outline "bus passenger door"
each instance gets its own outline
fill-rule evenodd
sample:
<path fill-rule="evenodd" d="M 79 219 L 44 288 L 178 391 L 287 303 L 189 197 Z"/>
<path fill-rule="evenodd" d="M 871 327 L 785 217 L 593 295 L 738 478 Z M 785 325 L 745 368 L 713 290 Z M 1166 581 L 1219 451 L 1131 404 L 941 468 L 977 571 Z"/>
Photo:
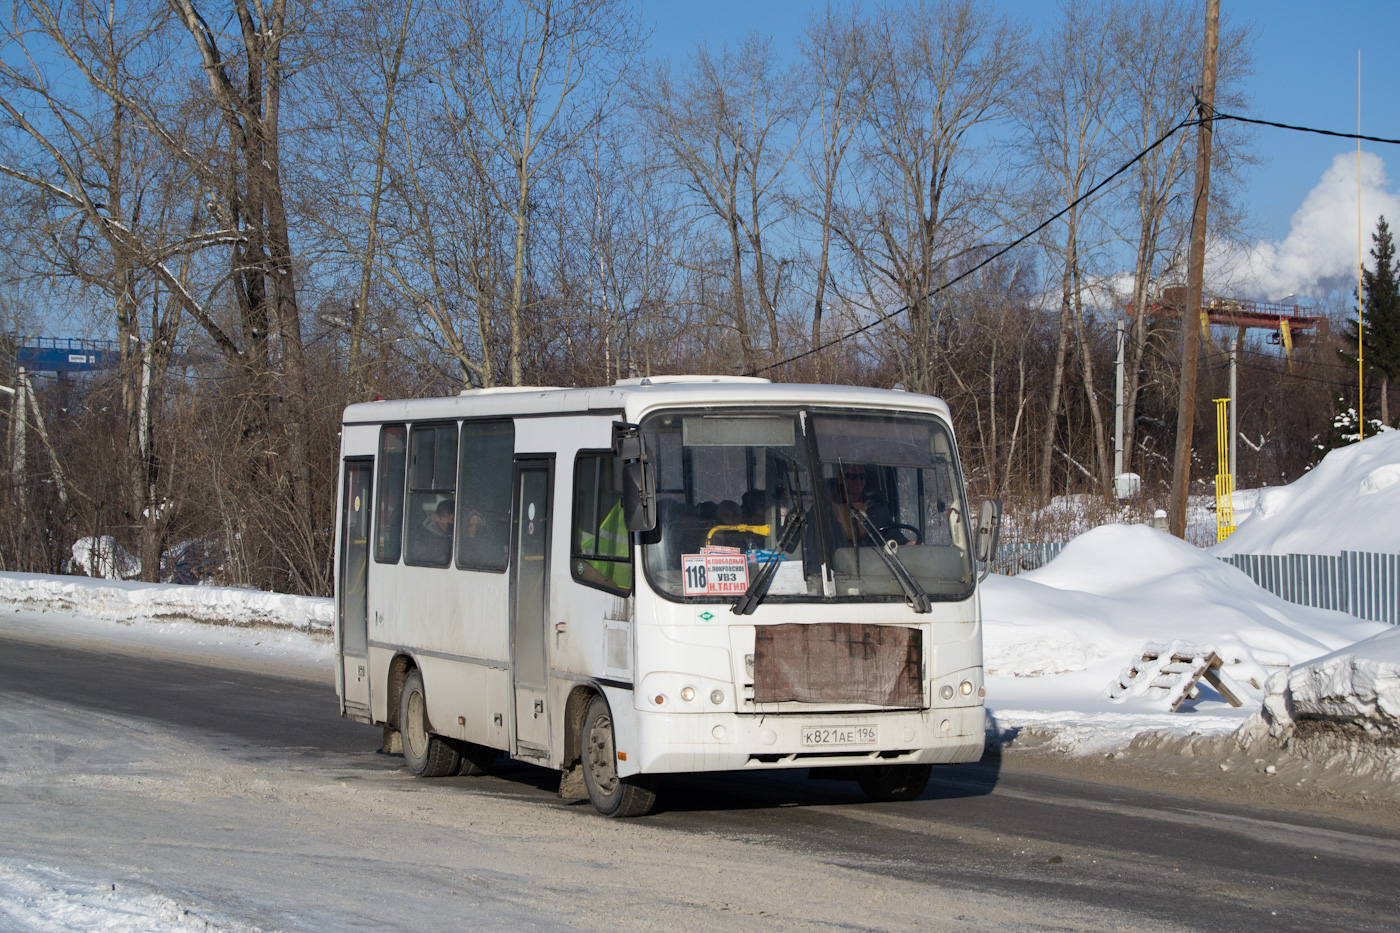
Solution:
<path fill-rule="evenodd" d="M 517 749 L 527 755 L 534 751 L 542 758 L 548 754 L 548 719 L 546 706 L 548 665 L 547 652 L 549 560 L 552 474 L 552 460 L 539 458 L 516 458 L 511 576 L 511 665 L 514 695 L 515 743 Z"/>
<path fill-rule="evenodd" d="M 346 705 L 363 707 L 362 713 L 368 717 L 369 696 L 367 672 L 367 573 L 369 565 L 369 536 L 370 498 L 373 464 L 372 458 L 344 460 L 341 556 L 337 609 L 341 640 L 340 647 L 344 688 L 343 697 Z M 359 718 L 351 710 L 351 718 Z"/>

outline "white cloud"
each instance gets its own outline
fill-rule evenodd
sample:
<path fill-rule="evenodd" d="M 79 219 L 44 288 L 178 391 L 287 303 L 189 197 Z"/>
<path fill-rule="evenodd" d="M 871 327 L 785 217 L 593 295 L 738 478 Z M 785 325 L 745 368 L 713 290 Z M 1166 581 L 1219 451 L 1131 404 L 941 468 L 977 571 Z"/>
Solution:
<path fill-rule="evenodd" d="M 1355 287 L 1357 248 L 1357 157 L 1355 151 L 1338 154 L 1291 218 L 1291 232 L 1281 241 L 1263 240 L 1250 249 L 1224 259 L 1222 273 L 1240 284 L 1232 291 L 1266 300 L 1278 300 L 1290 295 L 1321 297 L 1334 290 L 1349 291 Z M 1371 152 L 1361 153 L 1362 259 L 1369 264 L 1371 238 L 1378 216 L 1384 215 L 1393 227 L 1400 222 L 1400 191 L 1392 190 L 1383 159 Z"/>

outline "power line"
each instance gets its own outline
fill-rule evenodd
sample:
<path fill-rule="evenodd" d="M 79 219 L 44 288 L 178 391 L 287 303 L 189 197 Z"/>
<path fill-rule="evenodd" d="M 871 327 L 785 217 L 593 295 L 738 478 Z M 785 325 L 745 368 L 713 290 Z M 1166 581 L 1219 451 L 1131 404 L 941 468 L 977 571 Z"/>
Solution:
<path fill-rule="evenodd" d="M 1341 138 L 1400 145 L 1400 139 L 1392 139 L 1358 134 L 1354 133 L 1333 131 L 1310 127 L 1300 126 L 1224 113 L 1216 111 L 1212 119 L 1219 120 L 1231 120 L 1239 122 Z"/>
<path fill-rule="evenodd" d="M 1136 164 L 1183 128 L 1199 122 L 1191 117 L 1187 117 L 1166 132 L 1155 141 L 1064 208 L 1052 215 L 1036 227 L 942 285 L 922 295 L 919 300 L 927 300 L 932 298 L 983 268 L 1033 237 L 1088 199 L 1124 172 Z M 756 369 L 746 374 L 752 376 L 786 365 L 827 349 L 889 321 L 895 317 L 910 310 L 911 304 L 906 304 L 889 313 L 879 313 L 876 319 L 838 337 L 774 363 Z"/>
<path fill-rule="evenodd" d="M 1077 199 L 1030 231 L 944 284 L 924 294 L 921 299 L 926 300 L 936 296 L 1027 241 L 1085 201 L 1185 127 L 1199 124 L 1203 120 L 1188 117 L 1180 122 Z M 827 349 L 889 321 L 910 310 L 911 304 L 906 304 L 890 312 L 879 313 L 876 319 L 836 338 L 771 364 L 750 371 L 747 375 L 756 375 L 786 365 Z M 1211 120 L 1227 120 L 1334 137 L 1400 145 L 1400 140 L 1289 124 L 1214 111 Z M 1197 99 L 1197 111 L 1204 105 Z"/>

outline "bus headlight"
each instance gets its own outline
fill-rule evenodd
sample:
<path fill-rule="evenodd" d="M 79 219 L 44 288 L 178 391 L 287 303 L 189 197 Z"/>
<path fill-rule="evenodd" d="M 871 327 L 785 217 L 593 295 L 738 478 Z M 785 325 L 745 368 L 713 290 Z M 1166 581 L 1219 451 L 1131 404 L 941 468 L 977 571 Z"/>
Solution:
<path fill-rule="evenodd" d="M 725 699 L 725 695 L 723 691 L 715 688 L 710 694 L 710 700 L 712 704 L 719 705 L 723 703 Z"/>
<path fill-rule="evenodd" d="M 694 687 L 686 686 L 681 689 L 680 694 L 681 699 L 686 702 L 689 702 L 693 700 L 695 696 L 695 692 Z"/>
<path fill-rule="evenodd" d="M 940 691 L 940 695 L 943 700 L 947 701 L 952 699 L 954 695 L 954 687 L 950 684 L 945 684 Z"/>
<path fill-rule="evenodd" d="M 960 685 L 959 690 L 963 696 L 970 696 L 973 691 L 973 684 L 969 681 L 963 681 Z"/>

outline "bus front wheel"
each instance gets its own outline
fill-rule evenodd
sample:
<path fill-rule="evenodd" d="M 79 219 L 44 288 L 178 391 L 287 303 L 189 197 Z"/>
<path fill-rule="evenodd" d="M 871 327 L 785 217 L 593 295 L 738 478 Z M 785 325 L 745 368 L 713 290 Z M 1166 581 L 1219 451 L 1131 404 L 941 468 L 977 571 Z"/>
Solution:
<path fill-rule="evenodd" d="M 858 783 L 869 799 L 879 802 L 888 801 L 907 801 L 915 799 L 921 795 L 927 786 L 931 775 L 931 765 L 925 764 L 867 766 L 860 769 Z"/>
<path fill-rule="evenodd" d="M 403 754 L 409 770 L 416 776 L 429 778 L 456 775 L 461 763 L 460 754 L 450 741 L 429 732 L 424 689 L 421 673 L 415 669 L 408 676 L 403 686 L 400 699 L 399 722 Z"/>
<path fill-rule="evenodd" d="M 615 742 L 610 710 L 605 698 L 594 695 L 586 711 L 581 729 L 580 743 L 584 781 L 590 802 L 598 812 L 605 816 L 617 818 L 643 816 L 652 809 L 656 800 L 656 794 L 647 781 L 639 776 L 622 778 L 617 775 Z"/>

